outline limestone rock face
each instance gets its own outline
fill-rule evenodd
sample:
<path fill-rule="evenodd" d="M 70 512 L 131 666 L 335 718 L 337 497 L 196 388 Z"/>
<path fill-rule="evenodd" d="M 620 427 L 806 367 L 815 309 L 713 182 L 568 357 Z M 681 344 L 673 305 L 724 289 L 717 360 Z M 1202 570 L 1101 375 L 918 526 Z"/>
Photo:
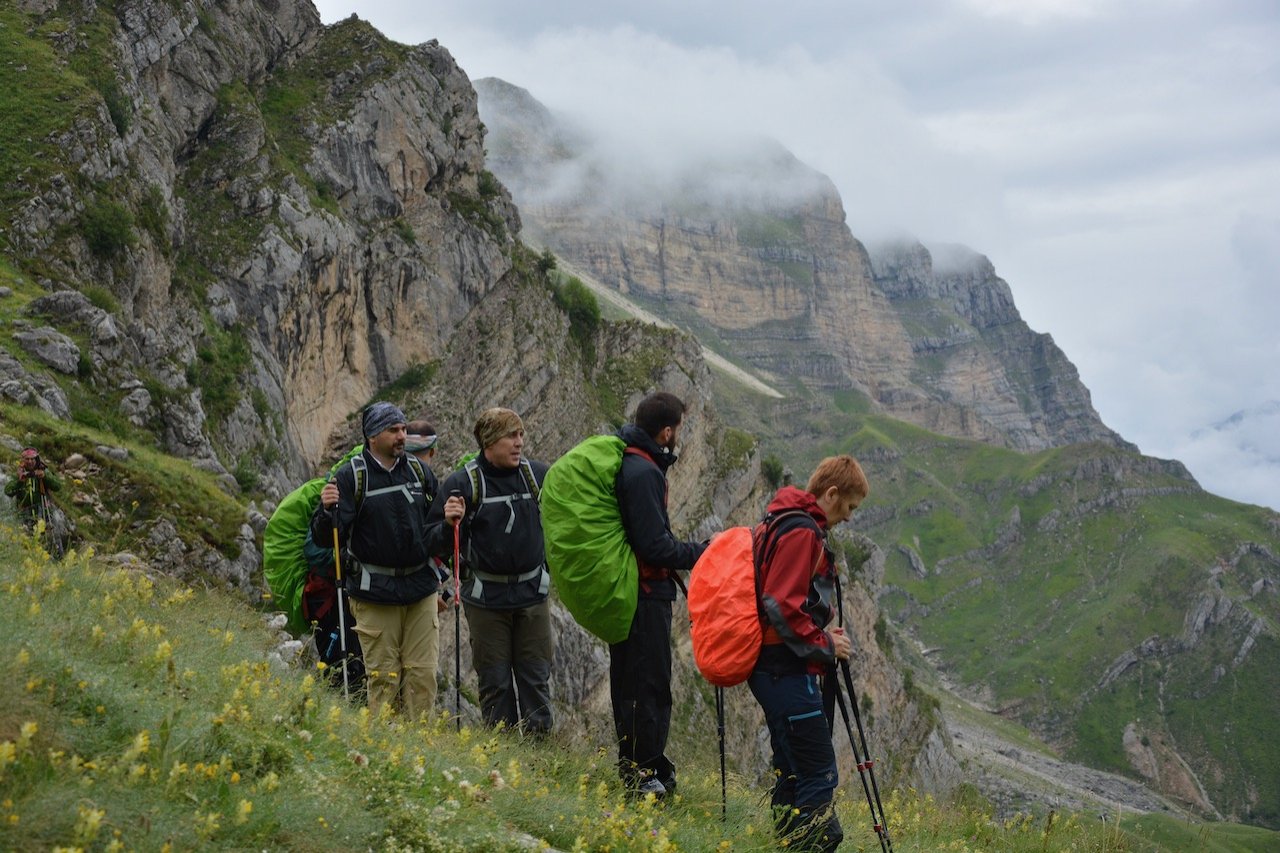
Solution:
<path fill-rule="evenodd" d="M 114 124 L 105 107 L 67 128 L 56 141 L 66 169 L 34 192 L 7 230 L 17 252 L 49 255 L 51 294 L 28 311 L 55 320 L 51 334 L 88 333 L 94 384 L 119 388 L 116 404 L 133 421 L 146 424 L 169 450 L 225 472 L 235 460 L 275 447 L 264 477 L 270 491 L 280 494 L 319 462 L 329 430 L 410 365 L 439 359 L 453 327 L 507 270 L 506 248 L 520 224 L 506 191 L 484 175 L 483 132 L 470 83 L 445 49 L 433 43 L 411 48 L 393 45 L 355 17 L 326 29 L 305 0 L 232 0 L 199 12 L 191 5 L 139 0 L 119 5 L 112 46 L 127 122 Z M 89 203 L 68 178 L 76 173 L 102 185 L 138 187 L 114 194 L 123 208 L 151 226 L 134 228 L 127 244 L 107 262 L 82 239 L 77 223 Z M 41 348 L 53 370 L 75 373 L 79 355 L 69 338 Z M 79 292 L 92 282 L 120 303 L 117 314 L 93 306 Z M 32 382 L 13 380 L 7 395 L 32 399 Z M 144 401 L 136 388 L 166 388 L 165 399 Z"/>
<path fill-rule="evenodd" d="M 1031 451 L 1090 439 L 1123 445 L 1122 440 L 1101 422 L 1075 369 L 1048 335 L 1033 333 L 1020 318 L 1009 289 L 985 258 L 957 247 L 941 247 L 939 262 L 920 244 L 890 244 L 870 252 L 846 227 L 842 201 L 831 182 L 775 145 L 762 143 L 685 168 L 676 178 L 655 174 L 629 182 L 613 176 L 590 138 L 560 121 L 525 91 L 499 80 L 478 80 L 481 112 L 491 132 L 492 168 L 510 186 L 525 215 L 526 232 L 602 284 L 629 296 L 646 308 L 720 344 L 731 355 L 777 381 L 799 380 L 816 389 L 861 391 L 877 409 L 943 433 Z"/>
<path fill-rule="evenodd" d="M 1102 423 L 1075 368 L 1047 334 L 1033 333 L 1019 317 L 1009 285 L 997 276 L 990 260 L 961 246 L 940 246 L 931 251 L 917 242 L 878 245 L 871 255 L 875 282 L 913 333 L 910 339 L 921 383 L 948 406 L 929 403 L 918 406 L 915 420 L 934 431 L 980 439 L 1026 451 L 1089 440 L 1129 446 Z"/>

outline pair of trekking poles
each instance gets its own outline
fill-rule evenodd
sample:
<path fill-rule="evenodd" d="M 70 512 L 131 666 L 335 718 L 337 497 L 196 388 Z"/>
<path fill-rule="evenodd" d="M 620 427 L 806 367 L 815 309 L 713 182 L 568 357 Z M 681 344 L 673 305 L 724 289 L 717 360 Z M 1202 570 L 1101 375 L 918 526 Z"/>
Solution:
<path fill-rule="evenodd" d="M 456 727 L 459 732 L 461 727 L 460 660 L 460 618 L 459 611 L 461 607 L 460 594 L 460 535 L 461 519 L 453 528 L 453 562 L 455 629 L 455 711 Z M 343 659 L 343 686 L 344 698 L 349 700 L 350 696 L 349 677 L 347 667 L 348 652 L 346 638 L 346 626 L 338 526 L 334 520 L 333 529 L 334 553 L 339 625 L 340 648 Z M 453 496 L 461 494 L 454 490 Z"/>
<path fill-rule="evenodd" d="M 48 538 L 50 554 L 56 559 L 61 559 L 63 555 L 61 539 L 54 527 L 54 519 L 50 501 L 45 484 L 42 478 L 38 478 L 40 500 L 39 505 L 39 518 L 43 520 L 45 525 L 45 534 Z"/>
<path fill-rule="evenodd" d="M 874 831 L 884 853 L 890 853 L 893 849 L 873 768 L 875 763 L 871 756 L 865 731 L 861 718 L 848 659 L 837 662 L 829 677 L 833 679 L 833 691 L 849 741 L 871 817 Z M 726 729 L 724 688 L 717 686 L 715 690 L 722 794 L 722 820 L 727 819 L 727 789 L 725 735 Z M 838 574 L 835 578 L 835 586 L 839 625 L 844 626 L 843 596 Z M 856 741 L 850 719 L 850 705 L 858 736 Z"/>

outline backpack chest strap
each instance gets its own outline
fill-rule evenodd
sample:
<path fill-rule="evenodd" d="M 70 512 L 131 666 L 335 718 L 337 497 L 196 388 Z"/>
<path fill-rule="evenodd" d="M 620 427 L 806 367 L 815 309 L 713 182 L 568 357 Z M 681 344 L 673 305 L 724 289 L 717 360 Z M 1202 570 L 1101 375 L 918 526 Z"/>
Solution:
<path fill-rule="evenodd" d="M 514 502 L 520 500 L 531 500 L 534 496 L 528 492 L 523 492 L 509 495 L 493 497 L 487 497 L 483 499 L 482 505 L 501 504 L 505 504 L 509 512 L 509 516 L 504 529 L 505 533 L 510 534 L 513 528 L 516 517 Z"/>
<path fill-rule="evenodd" d="M 415 499 L 407 485 L 403 484 L 385 487 L 368 491 L 364 496 L 366 499 L 371 498 L 385 494 L 397 493 L 401 493 L 409 503 L 414 503 Z"/>

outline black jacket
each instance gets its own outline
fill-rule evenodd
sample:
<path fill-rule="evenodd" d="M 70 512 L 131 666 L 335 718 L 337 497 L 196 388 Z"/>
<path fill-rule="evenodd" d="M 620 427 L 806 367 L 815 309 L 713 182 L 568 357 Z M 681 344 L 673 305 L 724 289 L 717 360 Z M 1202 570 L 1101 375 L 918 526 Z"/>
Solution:
<path fill-rule="evenodd" d="M 332 514 L 319 504 L 310 523 L 315 542 L 332 543 L 333 525 L 336 519 L 340 541 L 350 558 L 344 569 L 345 589 L 353 598 L 384 604 L 411 604 L 437 591 L 441 576 L 428 563 L 429 555 L 426 544 L 426 516 L 438 481 L 427 466 L 422 465 L 424 480 L 420 483 L 414 469 L 404 456 L 399 457 L 391 470 L 386 471 L 366 448 L 362 453 L 367 469 L 363 503 L 358 510 L 355 504 L 356 484 L 353 466 L 345 463 L 333 478 L 339 489 L 339 500 Z M 363 564 L 390 569 L 411 570 L 400 576 L 362 569 Z"/>
<path fill-rule="evenodd" d="M 507 470 L 491 464 L 481 453 L 476 459 L 483 482 L 483 504 L 473 502 L 473 484 L 467 470 L 461 469 L 449 475 L 439 489 L 428 517 L 428 549 L 432 555 L 442 560 L 452 560 L 453 528 L 444 521 L 443 505 L 452 492 L 457 490 L 467 504 L 460 535 L 460 544 L 463 566 L 462 599 L 469 603 L 492 609 L 513 609 L 531 606 L 547 599 L 548 580 L 539 507 L 520 467 Z M 539 489 L 548 469 L 545 463 L 529 460 L 531 471 Z M 503 580 L 481 577 L 474 570 Z M 520 582 L 513 579 L 531 575 Z"/>
<path fill-rule="evenodd" d="M 634 424 L 627 424 L 617 433 L 627 446 L 645 452 L 653 461 L 635 453 L 625 453 L 615 484 L 615 491 L 628 541 L 640 565 L 640 597 L 674 601 L 677 588 L 670 576 L 670 571 L 689 571 L 705 549 L 706 543 L 683 542 L 676 539 L 671 531 L 667 507 L 667 487 L 666 472 L 677 460 L 676 454 L 658 446 L 648 434 Z"/>

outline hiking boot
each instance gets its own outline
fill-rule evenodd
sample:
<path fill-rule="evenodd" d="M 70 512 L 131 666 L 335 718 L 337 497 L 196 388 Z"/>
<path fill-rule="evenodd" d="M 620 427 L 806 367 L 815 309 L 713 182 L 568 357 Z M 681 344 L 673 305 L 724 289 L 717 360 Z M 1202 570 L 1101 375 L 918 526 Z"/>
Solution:
<path fill-rule="evenodd" d="M 655 776 L 647 776 L 640 780 L 638 785 L 635 788 L 635 793 L 638 798 L 642 798 L 649 794 L 653 794 L 655 798 L 660 800 L 664 798 L 668 792 L 666 787 Z"/>
<path fill-rule="evenodd" d="M 621 778 L 625 795 L 630 799 L 642 799 L 649 794 L 653 794 L 655 799 L 662 800 L 667 794 L 667 789 L 653 774 L 624 773 Z"/>

